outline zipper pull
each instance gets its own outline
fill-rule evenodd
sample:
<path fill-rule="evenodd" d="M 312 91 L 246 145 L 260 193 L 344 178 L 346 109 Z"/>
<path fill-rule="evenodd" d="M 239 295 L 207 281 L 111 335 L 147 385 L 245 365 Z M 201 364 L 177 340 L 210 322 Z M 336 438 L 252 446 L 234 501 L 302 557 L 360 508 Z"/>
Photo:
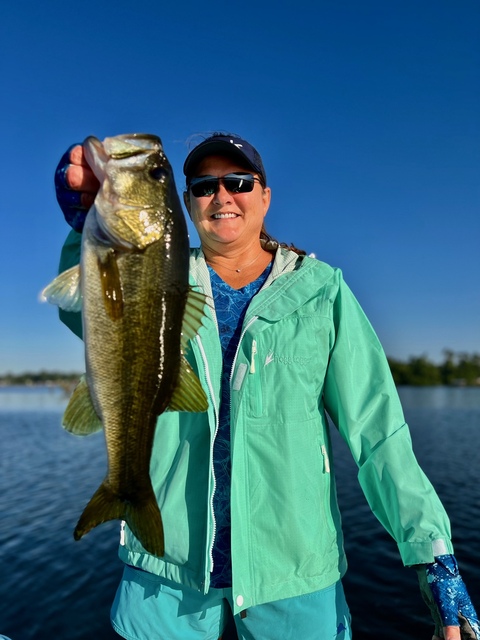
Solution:
<path fill-rule="evenodd" d="M 324 458 L 324 465 L 325 471 L 326 473 L 330 473 L 330 466 L 328 454 L 326 447 L 323 443 L 321 446 L 321 451 Z"/>
<path fill-rule="evenodd" d="M 256 369 L 255 368 L 255 356 L 257 353 L 257 343 L 255 339 L 254 339 L 252 343 L 251 356 L 250 372 L 251 374 L 255 373 Z"/>

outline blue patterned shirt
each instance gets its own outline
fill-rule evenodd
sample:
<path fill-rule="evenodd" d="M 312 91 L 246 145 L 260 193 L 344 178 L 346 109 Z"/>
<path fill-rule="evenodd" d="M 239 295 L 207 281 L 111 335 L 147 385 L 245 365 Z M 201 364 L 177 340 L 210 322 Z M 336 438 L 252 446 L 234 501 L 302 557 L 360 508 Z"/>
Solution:
<path fill-rule="evenodd" d="M 230 378 L 233 362 L 241 334 L 243 322 L 249 303 L 265 282 L 271 270 L 271 262 L 262 274 L 253 282 L 240 289 L 234 289 L 220 278 L 210 265 L 209 270 L 223 356 L 223 362 L 221 388 L 221 400 L 219 414 L 219 426 L 213 449 L 213 462 L 216 481 L 216 487 L 213 502 L 216 525 L 216 531 L 213 550 L 213 558 L 214 566 L 210 585 L 215 588 L 223 588 L 232 586 L 230 530 L 231 523 L 230 512 L 231 461 L 230 454 Z"/>

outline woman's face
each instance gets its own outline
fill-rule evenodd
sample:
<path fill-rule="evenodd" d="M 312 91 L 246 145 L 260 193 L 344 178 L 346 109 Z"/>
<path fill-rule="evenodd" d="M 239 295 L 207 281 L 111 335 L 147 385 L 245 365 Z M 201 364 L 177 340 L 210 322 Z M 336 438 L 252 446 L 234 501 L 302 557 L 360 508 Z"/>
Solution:
<path fill-rule="evenodd" d="M 270 203 L 271 193 L 269 187 L 263 188 L 259 182 L 255 181 L 253 191 L 245 193 L 232 193 L 226 190 L 220 180 L 218 191 L 210 196 L 195 197 L 190 190 L 183 195 L 187 209 L 199 235 L 202 246 L 221 253 L 227 249 L 241 249 L 259 245 L 260 231 Z M 252 171 L 225 156 L 210 156 L 203 159 L 197 169 L 194 177 L 207 176 L 223 177 L 228 174 L 237 172 L 252 173 Z"/>

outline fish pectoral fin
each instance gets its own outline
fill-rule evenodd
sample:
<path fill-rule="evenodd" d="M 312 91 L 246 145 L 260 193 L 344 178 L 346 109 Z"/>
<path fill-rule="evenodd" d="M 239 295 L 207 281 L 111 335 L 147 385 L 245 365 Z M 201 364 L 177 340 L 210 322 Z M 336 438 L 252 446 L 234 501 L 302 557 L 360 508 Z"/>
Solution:
<path fill-rule="evenodd" d="M 94 407 L 85 376 L 82 376 L 71 397 L 63 416 L 62 423 L 66 431 L 78 436 L 85 436 L 98 431 L 104 427 Z"/>
<path fill-rule="evenodd" d="M 159 557 L 164 556 L 164 533 L 162 520 L 155 494 L 151 485 L 144 487 L 141 493 L 133 499 L 123 498 L 113 491 L 108 481 L 104 480 L 87 505 L 82 513 L 74 531 L 74 540 L 79 540 L 92 529 L 104 522 L 116 519 L 121 519 L 125 520 L 133 533 L 148 552 Z"/>
<path fill-rule="evenodd" d="M 208 401 L 205 393 L 198 378 L 186 359 L 182 356 L 180 360 L 180 368 L 177 385 L 172 395 L 168 408 L 169 411 L 198 412 L 205 412 L 208 408 Z"/>
<path fill-rule="evenodd" d="M 115 321 L 122 318 L 124 307 L 123 292 L 121 280 L 115 252 L 109 249 L 102 257 L 98 257 L 98 266 L 103 295 L 103 300 L 105 308 L 110 318 Z"/>
<path fill-rule="evenodd" d="M 205 313 L 204 308 L 207 303 L 207 296 L 190 288 L 187 299 L 182 326 L 181 340 L 182 352 L 187 349 L 189 340 L 192 340 L 196 335 L 206 316 Z"/>
<path fill-rule="evenodd" d="M 40 299 L 56 305 L 65 311 L 74 312 L 82 311 L 82 297 L 80 285 L 81 276 L 80 265 L 76 265 L 61 273 L 41 292 Z"/>

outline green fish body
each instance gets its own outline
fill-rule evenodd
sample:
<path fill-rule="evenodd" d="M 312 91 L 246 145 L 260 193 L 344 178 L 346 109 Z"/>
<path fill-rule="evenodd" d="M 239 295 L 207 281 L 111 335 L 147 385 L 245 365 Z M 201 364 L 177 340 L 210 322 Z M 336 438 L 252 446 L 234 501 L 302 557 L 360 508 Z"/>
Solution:
<path fill-rule="evenodd" d="M 158 415 L 167 409 L 185 411 L 206 411 L 207 399 L 198 379 L 183 356 L 189 338 L 193 337 L 202 320 L 204 297 L 191 291 L 188 284 L 189 244 L 185 220 L 175 188 L 172 171 L 158 138 L 150 135 L 133 134 L 107 139 L 102 143 L 92 136 L 84 142 L 85 156 L 101 183 L 101 188 L 87 217 L 83 233 L 79 279 L 80 293 L 72 305 L 82 305 L 83 332 L 85 347 L 86 375 L 74 393 L 64 415 L 64 427 L 82 436 L 103 426 L 108 456 L 108 474 L 81 515 L 73 536 L 77 539 L 102 522 L 116 518 L 125 520 L 147 551 L 160 557 L 164 552 L 164 534 L 160 512 L 150 479 L 150 459 Z M 74 290 L 75 273 L 62 274 L 44 292 L 47 299 L 72 310 L 58 292 L 62 276 L 69 281 L 69 294 Z"/>

